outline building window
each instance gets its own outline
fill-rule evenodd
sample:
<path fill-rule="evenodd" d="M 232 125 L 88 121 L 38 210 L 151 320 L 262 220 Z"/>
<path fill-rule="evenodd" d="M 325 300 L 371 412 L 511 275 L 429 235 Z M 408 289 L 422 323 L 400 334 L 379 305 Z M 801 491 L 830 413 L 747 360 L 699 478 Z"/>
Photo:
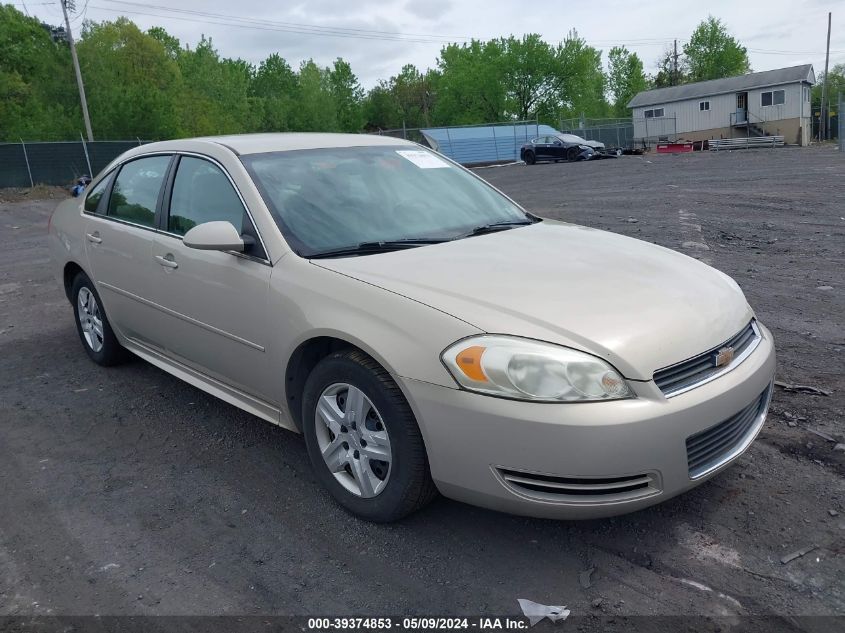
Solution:
<path fill-rule="evenodd" d="M 664 116 L 664 108 L 656 108 L 654 109 L 645 110 L 644 114 L 645 118 L 656 118 Z"/>
<path fill-rule="evenodd" d="M 804 93 L 804 101 L 809 103 L 810 101 L 810 95 L 811 93 L 810 88 L 805 86 L 803 89 Z"/>
<path fill-rule="evenodd" d="M 710 101 L 702 101 L 699 103 L 699 107 L 700 111 L 709 111 L 710 109 Z"/>
<path fill-rule="evenodd" d="M 785 90 L 774 90 L 774 91 L 761 92 L 761 106 L 765 107 L 773 105 L 780 105 L 785 103 Z"/>

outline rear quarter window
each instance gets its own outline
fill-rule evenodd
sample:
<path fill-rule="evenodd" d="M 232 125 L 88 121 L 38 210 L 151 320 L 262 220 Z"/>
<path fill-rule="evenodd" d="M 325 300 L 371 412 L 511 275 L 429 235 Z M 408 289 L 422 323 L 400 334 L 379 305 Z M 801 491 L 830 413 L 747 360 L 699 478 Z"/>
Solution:
<path fill-rule="evenodd" d="M 105 176 L 87 195 L 84 204 L 84 211 L 91 213 L 96 213 L 99 204 L 106 190 L 110 177 L 111 176 Z"/>

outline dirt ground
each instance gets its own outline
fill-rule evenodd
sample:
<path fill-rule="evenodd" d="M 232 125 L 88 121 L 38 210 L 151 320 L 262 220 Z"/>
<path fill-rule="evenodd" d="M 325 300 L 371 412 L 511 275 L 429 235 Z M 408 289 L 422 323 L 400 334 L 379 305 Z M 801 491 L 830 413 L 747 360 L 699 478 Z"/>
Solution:
<path fill-rule="evenodd" d="M 845 452 L 834 447 L 845 440 L 845 273 L 845 156 L 828 149 L 780 149 L 672 156 L 625 157 L 597 162 L 487 168 L 477 172 L 535 213 L 626 234 L 689 253 L 730 274 L 740 283 L 758 316 L 774 332 L 779 356 L 778 381 L 824 389 L 825 395 L 776 389 L 768 422 L 754 446 L 731 468 L 687 495 L 632 515 L 590 522 L 554 522 L 507 516 L 442 499 L 398 525 L 372 525 L 350 518 L 323 493 L 312 476 L 302 439 L 225 404 L 140 361 L 109 370 L 96 366 L 83 353 L 73 325 L 70 306 L 52 276 L 45 244 L 46 224 L 55 199 L 0 203 L 0 615 L 410 615 L 519 615 L 517 597 L 570 608 L 573 620 L 553 630 L 625 629 L 640 616 L 705 615 L 715 617 L 709 630 L 731 630 L 760 616 L 759 629 L 833 630 L 844 621 L 799 617 L 845 615 Z M 785 564 L 781 557 L 812 545 L 812 551 Z M 665 630 L 688 630 L 691 622 L 666 622 Z"/>

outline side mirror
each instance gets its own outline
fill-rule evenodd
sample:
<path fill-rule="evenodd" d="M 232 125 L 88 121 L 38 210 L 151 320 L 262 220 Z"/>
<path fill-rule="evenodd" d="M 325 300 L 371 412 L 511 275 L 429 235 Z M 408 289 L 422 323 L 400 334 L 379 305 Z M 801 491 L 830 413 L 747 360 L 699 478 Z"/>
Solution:
<path fill-rule="evenodd" d="M 245 248 L 244 240 L 233 225 L 226 221 L 212 221 L 197 225 L 191 229 L 184 235 L 183 242 L 188 247 L 200 250 L 232 251 L 243 252 Z"/>

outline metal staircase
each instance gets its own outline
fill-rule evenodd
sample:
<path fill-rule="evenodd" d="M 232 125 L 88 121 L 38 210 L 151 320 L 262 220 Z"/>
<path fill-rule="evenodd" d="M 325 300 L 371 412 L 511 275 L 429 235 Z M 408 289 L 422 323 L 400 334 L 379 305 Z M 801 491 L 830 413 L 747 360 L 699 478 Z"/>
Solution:
<path fill-rule="evenodd" d="M 761 124 L 765 123 L 761 118 L 747 110 L 738 110 L 730 114 L 730 126 L 733 128 L 744 129 L 746 133 L 746 137 L 752 138 L 768 136 Z"/>

